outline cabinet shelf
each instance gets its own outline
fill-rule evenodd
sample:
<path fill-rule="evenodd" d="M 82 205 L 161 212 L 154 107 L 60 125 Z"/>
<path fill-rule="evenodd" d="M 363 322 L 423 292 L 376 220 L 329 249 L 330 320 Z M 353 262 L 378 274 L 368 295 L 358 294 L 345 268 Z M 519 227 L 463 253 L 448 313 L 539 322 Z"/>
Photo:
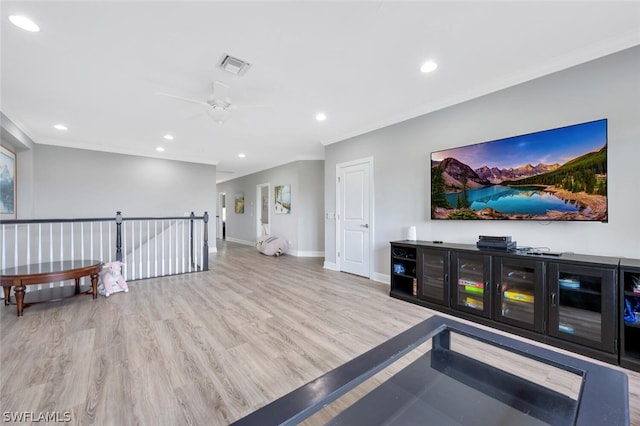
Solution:
<path fill-rule="evenodd" d="M 569 288 L 560 286 L 559 288 L 561 292 L 581 293 L 581 294 L 597 296 L 600 297 L 602 292 L 593 290 L 582 288 Z"/>
<path fill-rule="evenodd" d="M 398 277 L 402 277 L 412 279 L 416 277 L 412 275 L 411 275 L 395 273 L 393 275 Z"/>
<path fill-rule="evenodd" d="M 412 262 L 416 262 L 416 259 L 407 257 L 394 256 L 393 258 L 394 260 L 407 261 Z"/>

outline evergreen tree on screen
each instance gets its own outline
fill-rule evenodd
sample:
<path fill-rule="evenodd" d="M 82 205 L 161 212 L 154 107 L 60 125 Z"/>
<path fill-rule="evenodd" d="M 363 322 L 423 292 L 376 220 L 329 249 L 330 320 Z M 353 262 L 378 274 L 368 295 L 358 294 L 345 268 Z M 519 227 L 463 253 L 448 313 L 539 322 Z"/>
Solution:
<path fill-rule="evenodd" d="M 467 186 L 468 180 L 466 170 L 464 170 L 460 180 L 462 184 L 461 201 L 458 206 L 460 208 L 469 208 L 470 204 L 468 200 L 467 191 Z"/>
<path fill-rule="evenodd" d="M 432 167 L 431 172 L 432 192 L 431 197 L 432 195 L 431 204 L 433 209 L 440 207 L 449 209 L 451 206 L 446 198 L 445 191 L 445 182 L 442 176 L 443 171 L 441 166 L 436 167 Z"/>

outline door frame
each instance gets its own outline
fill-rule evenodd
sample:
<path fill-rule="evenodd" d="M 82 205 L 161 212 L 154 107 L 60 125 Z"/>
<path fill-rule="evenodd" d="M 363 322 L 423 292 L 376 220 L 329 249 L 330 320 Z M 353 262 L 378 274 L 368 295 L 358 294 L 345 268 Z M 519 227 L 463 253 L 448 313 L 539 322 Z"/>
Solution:
<path fill-rule="evenodd" d="M 262 224 L 261 220 L 262 212 L 262 188 L 267 187 L 267 208 L 268 230 L 270 234 L 271 218 L 271 186 L 269 182 L 256 185 L 256 241 L 262 237 Z"/>
<path fill-rule="evenodd" d="M 336 222 L 336 236 L 335 241 L 336 267 L 338 271 L 341 271 L 341 256 L 338 256 L 342 246 L 342 217 L 341 219 L 342 210 L 341 195 L 342 197 L 341 186 L 339 180 L 342 175 L 342 169 L 356 165 L 368 163 L 369 165 L 369 232 L 369 268 L 367 278 L 371 279 L 373 272 L 373 258 L 375 242 L 374 198 L 374 158 L 370 156 L 359 159 L 336 164 L 336 176 L 335 180 L 336 190 L 336 212 L 335 216 Z"/>
<path fill-rule="evenodd" d="M 216 239 L 225 239 L 225 234 L 223 231 L 224 222 L 223 219 L 223 203 L 226 210 L 226 192 L 218 192 L 217 212 L 216 217 L 217 218 L 216 225 Z M 224 197 L 224 203 L 222 202 Z"/>

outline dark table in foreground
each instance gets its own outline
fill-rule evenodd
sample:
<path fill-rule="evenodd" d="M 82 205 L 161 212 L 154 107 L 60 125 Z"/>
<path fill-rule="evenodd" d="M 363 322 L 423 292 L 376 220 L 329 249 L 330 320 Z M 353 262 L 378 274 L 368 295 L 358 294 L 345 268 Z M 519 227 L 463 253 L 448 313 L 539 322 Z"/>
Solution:
<path fill-rule="evenodd" d="M 83 294 L 93 294 L 93 300 L 97 298 L 98 275 L 102 267 L 102 262 L 97 260 L 70 260 L 68 261 L 46 262 L 42 263 L 13 267 L 0 271 L 0 281 L 4 291 L 5 305 L 10 305 L 10 290 L 12 286 L 14 287 L 17 309 L 17 316 L 22 316 L 23 312 L 25 291 L 27 285 L 43 284 L 68 280 L 75 279 L 75 288 L 72 296 Z M 85 276 L 90 276 L 91 280 L 91 289 L 81 293 L 80 284 L 80 278 Z"/>
<path fill-rule="evenodd" d="M 405 425 L 412 424 L 445 426 L 462 425 L 629 425 L 628 378 L 623 372 L 555 352 L 451 320 L 435 316 L 415 326 L 369 351 L 237 421 L 234 426 L 303 424 L 358 425 Z"/>

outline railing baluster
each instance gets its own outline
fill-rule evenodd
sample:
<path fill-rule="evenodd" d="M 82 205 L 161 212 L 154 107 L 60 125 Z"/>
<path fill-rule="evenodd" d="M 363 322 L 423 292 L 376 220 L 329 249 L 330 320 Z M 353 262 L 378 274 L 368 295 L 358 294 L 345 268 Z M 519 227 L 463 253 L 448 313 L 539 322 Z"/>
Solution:
<path fill-rule="evenodd" d="M 3 247 L 1 255 L 2 255 L 2 269 L 5 269 L 6 267 L 6 252 Z M 3 246 L 6 241 L 6 227 L 3 223 L 2 225 L 2 236 Z M 4 297 L 4 294 L 1 296 Z"/>
<path fill-rule="evenodd" d="M 143 276 L 143 254 L 142 235 L 142 221 L 138 222 L 139 226 L 139 245 L 138 249 L 139 263 L 139 277 L 142 278 Z"/>
<path fill-rule="evenodd" d="M 81 253 L 81 257 L 80 255 L 81 261 L 84 261 L 85 250 L 84 243 L 84 224 L 82 221 L 80 224 L 80 243 L 81 249 L 80 247 Z"/>
<path fill-rule="evenodd" d="M 42 263 L 42 224 L 39 223 L 38 226 L 38 263 Z"/>
<path fill-rule="evenodd" d="M 49 227 L 49 243 L 50 241 L 49 248 L 49 261 L 52 262 L 53 262 L 53 226 L 55 224 L 51 223 Z"/>
<path fill-rule="evenodd" d="M 14 254 L 15 264 L 18 265 L 20 264 L 19 260 L 18 243 L 18 226 L 19 225 L 15 224 L 14 229 L 14 239 L 15 237 L 14 246 Z"/>
<path fill-rule="evenodd" d="M 108 249 L 109 257 L 108 261 L 110 262 L 112 261 L 111 254 L 112 252 L 113 254 L 112 243 L 112 223 L 110 222 L 108 222 L 108 245 L 109 251 Z"/>
<path fill-rule="evenodd" d="M 60 259 L 61 263 L 64 259 L 64 223 L 60 223 Z M 63 286 L 63 282 L 60 282 L 59 285 L 61 287 Z"/>
<path fill-rule="evenodd" d="M 130 264 L 131 262 L 131 273 L 132 279 L 136 280 L 135 279 L 136 275 L 135 252 L 135 224 L 132 220 L 131 223 L 131 244 L 130 255 L 131 259 Z M 125 257 L 127 252 L 125 249 Z"/>
<path fill-rule="evenodd" d="M 75 259 L 75 253 L 74 246 L 75 248 L 74 242 L 75 244 L 74 232 L 74 228 L 73 223 L 70 223 L 70 252 L 71 256 L 70 257 L 72 260 Z"/>
<path fill-rule="evenodd" d="M 208 218 L 209 220 L 208 212 L 205 211 L 203 218 L 203 241 L 204 239 L 203 248 L 203 263 L 202 270 L 208 270 L 208 255 L 209 251 L 208 246 Z"/>
<path fill-rule="evenodd" d="M 99 246 L 100 260 L 104 261 L 103 250 L 103 223 L 101 222 L 99 222 L 99 230 L 100 228 L 99 237 Z"/>
<path fill-rule="evenodd" d="M 26 258 L 26 262 L 29 266 L 31 263 L 31 251 L 30 224 L 27 224 L 26 232 L 27 236 Z"/>
<path fill-rule="evenodd" d="M 154 245 L 155 243 L 154 254 L 155 259 L 154 262 L 154 276 L 158 276 L 158 241 L 157 224 L 157 220 L 154 220 Z"/>
<path fill-rule="evenodd" d="M 90 258 L 91 260 L 95 259 L 94 254 L 94 237 L 93 226 L 94 222 L 90 222 Z"/>
<path fill-rule="evenodd" d="M 185 220 L 181 220 L 182 225 L 182 229 L 181 248 L 182 248 L 181 255 L 181 272 L 183 272 L 184 274 L 185 268 L 185 228 L 186 224 Z"/>
<path fill-rule="evenodd" d="M 165 222 L 163 219 L 161 222 L 161 230 L 162 228 L 161 237 L 161 263 L 162 261 L 161 268 L 161 275 L 164 276 L 165 274 L 165 226 Z"/>
<path fill-rule="evenodd" d="M 147 278 L 150 278 L 151 274 L 150 273 L 150 247 L 151 243 L 150 238 L 150 221 L 147 220 L 147 241 L 146 245 L 147 249 Z"/>
<path fill-rule="evenodd" d="M 126 278 L 124 279 L 128 279 L 129 273 L 128 261 L 127 254 L 127 244 L 128 240 L 127 235 L 127 228 L 125 223 L 125 226 L 122 226 L 122 237 L 121 237 L 123 241 L 122 243 L 121 260 L 124 264 L 123 268 L 123 274 Z M 125 276 L 125 272 L 126 270 L 126 274 Z M 117 257 L 116 260 L 118 260 Z"/>

